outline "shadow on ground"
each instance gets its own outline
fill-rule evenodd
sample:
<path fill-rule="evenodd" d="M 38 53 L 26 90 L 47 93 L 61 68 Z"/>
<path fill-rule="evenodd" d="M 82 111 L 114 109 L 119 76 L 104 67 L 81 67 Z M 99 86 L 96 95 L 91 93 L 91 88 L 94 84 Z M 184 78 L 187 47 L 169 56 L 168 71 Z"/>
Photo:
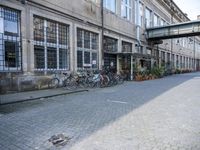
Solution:
<path fill-rule="evenodd" d="M 87 137 L 107 125 L 114 122 L 135 109 L 138 108 L 175 87 L 180 85 L 189 80 L 194 79 L 199 79 L 200 73 L 189 73 L 191 74 L 175 75 L 161 79 L 141 82 L 127 82 L 124 84 L 119 86 L 102 89 L 93 89 L 89 92 L 79 93 L 71 95 L 61 96 L 27 102 L 25 102 L 0 106 L 0 136 L 1 134 L 0 143 L 0 148 L 11 148 L 16 147 L 20 149 L 25 149 L 29 148 L 34 149 L 53 149 L 51 144 L 47 140 L 53 135 L 62 133 L 73 138 L 67 146 L 70 147 L 77 142 Z M 11 143 L 5 142 L 6 141 L 11 141 Z"/>

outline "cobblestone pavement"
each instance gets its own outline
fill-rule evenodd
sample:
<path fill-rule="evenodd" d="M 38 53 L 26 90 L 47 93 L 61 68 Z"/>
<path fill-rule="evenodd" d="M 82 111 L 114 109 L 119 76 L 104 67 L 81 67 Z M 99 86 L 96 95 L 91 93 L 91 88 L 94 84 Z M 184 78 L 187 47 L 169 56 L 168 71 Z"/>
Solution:
<path fill-rule="evenodd" d="M 122 85 L 114 87 L 101 89 L 94 89 L 88 92 L 74 94 L 61 96 L 40 100 L 0 106 L 0 150 L 61 150 L 127 150 L 200 150 L 200 94 L 199 90 L 200 84 L 200 73 L 190 73 L 192 74 L 177 75 L 156 80 L 141 82 L 127 82 Z M 48 141 L 51 136 L 62 133 L 72 139 L 66 144 L 68 145 L 56 147 Z"/>

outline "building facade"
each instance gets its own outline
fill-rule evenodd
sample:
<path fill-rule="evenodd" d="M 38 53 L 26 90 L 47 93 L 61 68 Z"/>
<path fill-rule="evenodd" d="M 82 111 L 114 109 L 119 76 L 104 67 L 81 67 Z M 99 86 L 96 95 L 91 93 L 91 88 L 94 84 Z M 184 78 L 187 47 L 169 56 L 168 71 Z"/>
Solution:
<path fill-rule="evenodd" d="M 102 69 L 103 66 L 112 66 L 117 72 L 124 71 L 128 71 L 131 75 L 136 66 L 140 68 L 144 68 L 151 67 L 156 64 L 180 69 L 197 70 L 199 68 L 200 50 L 200 37 L 190 37 L 175 39 L 164 40 L 162 44 L 147 41 L 145 28 L 167 25 L 182 22 L 189 21 L 187 15 L 183 13 L 173 1 L 169 0 L 102 0 L 75 0 L 71 1 L 61 0 L 1 0 L 0 3 L 0 68 L 1 90 L 21 90 L 37 88 L 38 84 L 45 84 L 45 78 L 55 71 L 67 72 L 76 71 L 82 69 Z"/>

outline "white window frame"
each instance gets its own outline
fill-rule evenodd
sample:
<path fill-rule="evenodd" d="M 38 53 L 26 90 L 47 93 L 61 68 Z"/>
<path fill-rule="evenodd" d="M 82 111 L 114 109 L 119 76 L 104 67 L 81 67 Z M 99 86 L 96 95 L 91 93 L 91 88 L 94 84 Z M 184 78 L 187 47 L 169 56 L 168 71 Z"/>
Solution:
<path fill-rule="evenodd" d="M 132 17 L 132 1 L 130 0 L 121 0 L 121 17 L 122 17 L 130 21 L 133 19 L 131 19 Z M 125 14 L 124 12 L 125 10 Z"/>
<path fill-rule="evenodd" d="M 4 15 L 1 15 L 5 11 L 5 7 L 1 6 L 0 7 L 0 12 L 1 10 L 0 16 L 0 46 L 0 72 L 3 71 L 7 72 L 10 71 L 21 71 L 22 69 L 22 62 L 21 45 L 21 37 L 20 32 L 21 32 L 20 28 L 21 24 L 20 19 L 18 20 L 17 29 L 18 32 L 13 34 L 17 34 L 15 35 L 7 35 L 3 32 L 5 32 L 5 24 Z M 15 42 L 16 45 L 18 42 L 18 58 L 18 62 L 15 62 L 17 66 L 17 63 L 19 63 L 18 65 L 20 66 L 12 67 L 6 66 L 5 53 L 5 42 Z M 20 12 L 18 12 L 18 17 L 20 17 Z M 9 9 L 15 11 L 17 11 L 14 9 Z M 16 48 L 15 51 L 16 53 Z"/>
<path fill-rule="evenodd" d="M 116 0 L 103 0 L 103 3 L 104 7 L 114 13 L 116 13 Z M 111 6 L 110 8 L 110 4 L 114 6 L 114 10 Z M 110 3 L 115 2 L 112 4 Z"/>
<path fill-rule="evenodd" d="M 160 25 L 163 26 L 166 24 L 164 19 L 161 18 L 160 21 Z"/>
<path fill-rule="evenodd" d="M 45 63 L 44 68 L 35 68 L 35 66 L 34 65 L 34 70 L 39 71 L 43 71 L 60 70 L 69 70 L 70 68 L 70 62 L 69 58 L 70 59 L 69 55 L 70 51 L 69 46 L 70 42 L 69 40 L 67 41 L 67 45 L 59 44 L 59 24 L 63 24 L 67 26 L 68 28 L 68 36 L 69 36 L 68 38 L 70 37 L 69 32 L 70 26 L 67 24 L 62 23 L 52 20 L 49 21 L 54 21 L 56 24 L 56 43 L 53 43 L 47 42 L 47 24 L 48 18 L 41 17 L 44 20 L 44 42 L 36 41 L 34 39 L 34 46 L 40 46 L 44 47 L 44 61 Z M 48 47 L 53 48 L 57 49 L 56 50 L 56 59 L 57 63 L 56 66 L 58 67 L 54 68 L 48 68 L 48 61 L 47 63 L 48 57 L 47 59 L 48 55 L 47 53 Z M 59 55 L 60 49 L 66 49 L 67 55 L 67 67 L 65 68 L 60 68 L 59 59 L 60 61 Z M 40 17 L 40 16 L 34 16 L 36 17 Z M 35 53 L 34 56 L 35 58 Z"/>
<path fill-rule="evenodd" d="M 99 67 L 99 45 L 98 45 L 96 49 L 92 49 L 92 34 L 96 34 L 97 36 L 97 44 L 99 44 L 99 37 L 99 33 L 94 32 L 89 30 L 78 27 L 77 26 L 76 30 L 78 34 L 78 30 L 81 30 L 82 34 L 82 47 L 78 47 L 77 42 L 76 45 L 77 49 L 76 52 L 77 54 L 79 50 L 80 51 L 82 52 L 82 68 L 78 67 L 78 58 L 77 61 L 77 69 L 85 69 L 83 68 L 89 69 L 87 68 L 92 69 L 98 69 Z M 90 48 L 85 48 L 84 45 L 84 31 L 86 31 L 90 33 Z M 93 62 L 95 60 L 92 60 L 92 54 L 95 53 L 96 53 L 97 57 L 96 64 L 95 63 L 96 67 L 97 68 L 92 68 Z M 88 52 L 90 53 L 90 63 L 85 63 L 85 54 L 83 53 Z M 77 34 L 76 35 L 77 37 Z"/>
<path fill-rule="evenodd" d="M 139 24 L 142 28 L 144 24 L 144 4 L 140 2 L 139 1 Z M 134 14 L 138 15 L 137 13 Z M 137 18 L 136 16 L 135 18 Z"/>
<path fill-rule="evenodd" d="M 145 27 L 148 27 L 146 28 L 151 27 L 152 27 L 152 10 L 147 7 L 145 9 Z M 150 16 L 147 16 L 148 15 Z"/>
<path fill-rule="evenodd" d="M 156 14 L 154 12 L 154 27 L 161 25 L 159 24 L 160 22 L 159 21 L 160 17 Z"/>

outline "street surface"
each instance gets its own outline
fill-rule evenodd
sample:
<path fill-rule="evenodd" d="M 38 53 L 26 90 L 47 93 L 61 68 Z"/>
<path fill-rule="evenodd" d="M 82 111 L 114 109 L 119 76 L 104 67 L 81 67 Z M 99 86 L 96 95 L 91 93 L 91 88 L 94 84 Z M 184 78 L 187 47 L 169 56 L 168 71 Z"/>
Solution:
<path fill-rule="evenodd" d="M 93 89 L 88 92 L 59 96 L 46 99 L 42 99 L 33 101 L 0 106 L 0 150 L 69 150 L 158 150 L 200 150 L 200 73 L 189 73 L 191 74 L 175 75 L 161 79 L 141 82 L 126 82 L 122 85 L 108 88 L 98 89 Z M 69 138 L 69 142 L 65 145 L 61 146 L 56 146 L 48 141 L 52 135 L 62 134 Z"/>

